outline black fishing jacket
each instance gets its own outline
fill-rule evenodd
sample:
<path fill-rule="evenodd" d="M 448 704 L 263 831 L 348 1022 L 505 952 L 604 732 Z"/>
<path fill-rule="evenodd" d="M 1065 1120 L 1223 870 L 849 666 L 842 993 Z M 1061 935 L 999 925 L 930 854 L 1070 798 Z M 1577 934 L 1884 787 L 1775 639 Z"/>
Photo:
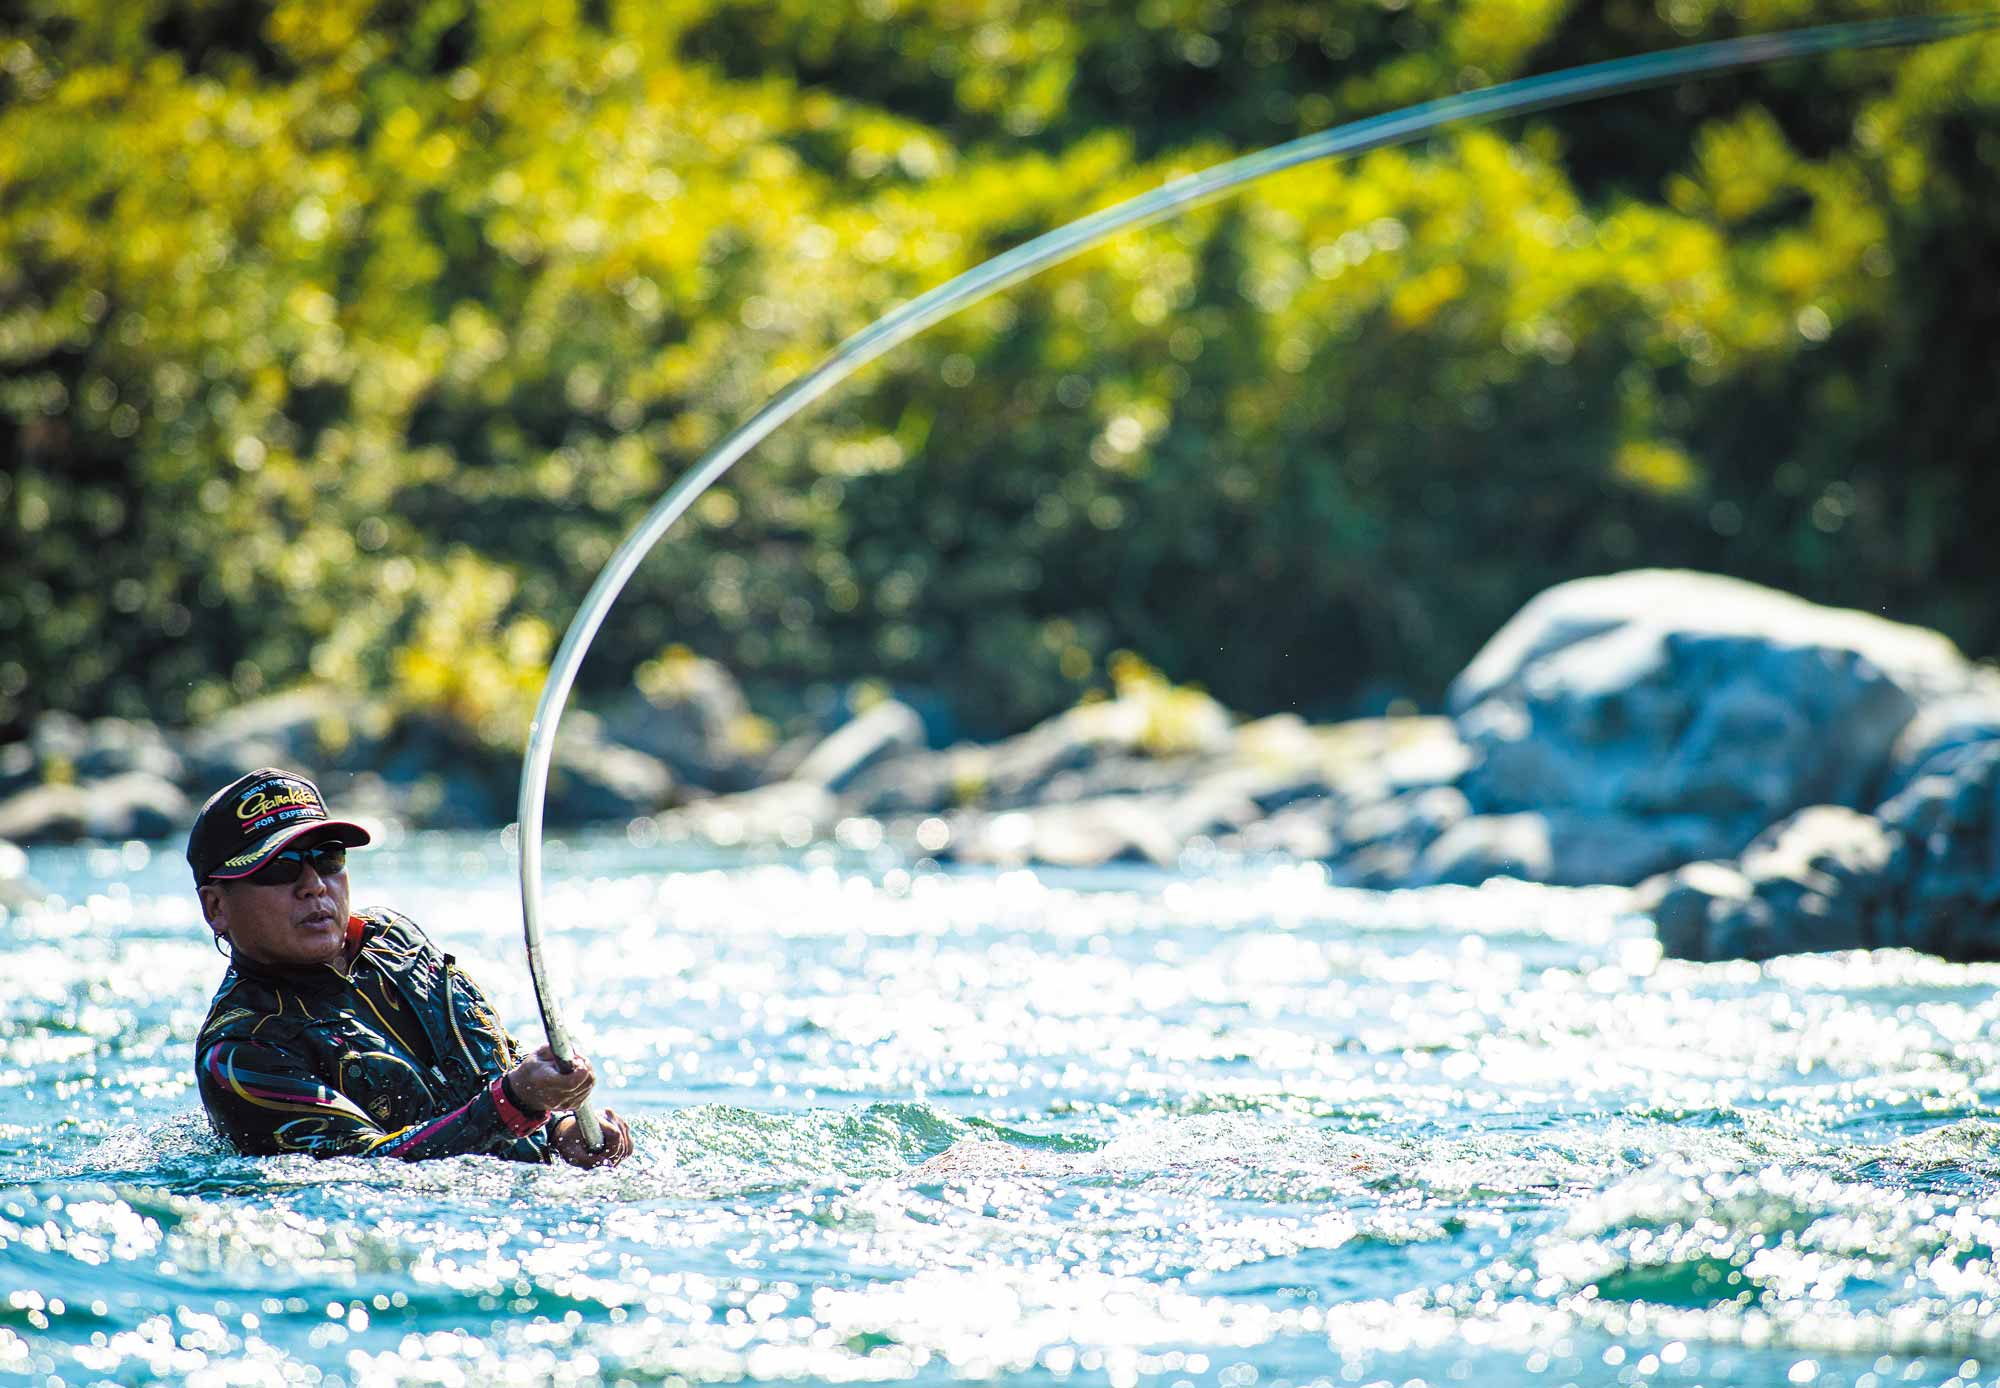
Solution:
<path fill-rule="evenodd" d="M 500 1078 L 519 1059 L 517 1047 L 475 985 L 408 918 L 379 908 L 353 915 L 341 965 L 273 966 L 235 955 L 196 1041 L 196 1073 L 203 1104 L 217 1133 L 246 1155 L 306 1153 L 316 1156 L 392 1156 L 410 1160 L 476 1153 L 535 1163 L 550 1159 L 543 1116 L 517 1107 Z"/>

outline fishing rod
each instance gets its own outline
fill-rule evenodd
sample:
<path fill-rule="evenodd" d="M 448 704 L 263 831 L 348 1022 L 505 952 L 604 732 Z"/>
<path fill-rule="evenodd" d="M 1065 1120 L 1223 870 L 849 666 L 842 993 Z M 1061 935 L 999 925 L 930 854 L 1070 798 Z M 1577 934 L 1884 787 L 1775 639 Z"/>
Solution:
<path fill-rule="evenodd" d="M 1301 165 L 1407 143 L 1443 127 L 1541 111 L 1692 78 L 1704 78 L 1792 59 L 1848 50 L 1919 45 L 1982 31 L 2000 22 L 1997 14 L 1961 14 L 1856 22 L 1724 40 L 1585 65 L 1435 100 L 1312 134 L 1213 166 L 1069 223 L 991 258 L 892 310 L 844 341 L 819 364 L 781 389 L 669 488 L 611 556 L 586 594 L 554 657 L 528 734 L 517 803 L 524 935 L 533 983 L 550 1046 L 566 1062 L 575 1052 L 547 977 L 540 926 L 541 858 L 544 805 L 557 727 L 579 667 L 605 616 L 638 565 L 694 501 L 762 440 L 869 362 L 966 307 L 1120 233 L 1196 208 L 1237 189 Z M 592 1148 L 603 1143 L 595 1108 L 587 1102 L 575 1113 Z"/>

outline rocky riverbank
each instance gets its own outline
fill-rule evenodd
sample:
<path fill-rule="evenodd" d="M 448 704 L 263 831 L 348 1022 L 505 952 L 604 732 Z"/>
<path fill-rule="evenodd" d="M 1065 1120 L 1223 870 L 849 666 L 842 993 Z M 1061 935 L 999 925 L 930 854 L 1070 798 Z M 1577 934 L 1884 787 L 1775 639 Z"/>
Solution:
<path fill-rule="evenodd" d="M 1645 570 L 1565 584 L 1537 598 L 1495 635 L 1452 686 L 1446 715 L 1367 719 L 1316 727 L 1288 714 L 1243 722 L 1198 691 L 1174 687 L 1135 664 L 1120 673 L 1117 692 L 999 743 L 934 747 L 916 710 L 884 696 L 825 733 L 772 744 L 724 670 L 690 656 L 646 692 L 567 718 L 550 785 L 549 822 L 633 821 L 727 843 L 892 842 L 943 861 L 1085 864 L 1279 854 L 1325 862 L 1338 882 L 1382 888 L 1482 881 L 1500 874 L 1544 883 L 1632 885 L 1670 952 L 1699 958 L 1762 957 L 1804 949 L 1903 944 L 1955 958 L 2000 958 L 2000 675 L 1974 667 L 1941 635 L 1711 575 Z M 519 759 L 436 719 L 351 707 L 327 691 L 303 690 L 246 705 L 202 730 L 167 732 L 134 722 L 43 717 L 27 741 L 0 750 L 0 840 L 176 838 L 206 790 L 257 764 L 309 767 L 341 807 L 425 827 L 487 826 L 511 819 Z"/>

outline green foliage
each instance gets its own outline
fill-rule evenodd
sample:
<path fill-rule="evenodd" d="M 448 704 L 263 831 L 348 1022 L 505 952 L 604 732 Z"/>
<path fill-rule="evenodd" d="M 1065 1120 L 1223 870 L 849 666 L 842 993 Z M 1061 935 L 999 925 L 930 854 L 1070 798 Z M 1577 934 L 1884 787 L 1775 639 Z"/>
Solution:
<path fill-rule="evenodd" d="M 1377 3 L 971 0 L 581 0 L 27 0 L 0 29 L 0 720 L 51 707 L 183 718 L 309 676 L 449 713 L 495 741 L 518 736 L 549 649 L 592 574 L 661 488 L 763 399 L 888 307 L 1035 233 L 1251 146 L 1459 88 L 1649 47 L 1836 16 L 1780 0 L 1587 6 L 1550 0 Z M 940 328 L 753 455 L 645 566 L 603 631 L 585 685 L 618 684 L 671 640 L 718 658 L 769 690 L 870 674 L 943 691 L 980 730 L 1015 727 L 1109 681 L 1108 654 L 1126 646 L 1237 708 L 1344 707 L 1402 689 L 1432 698 L 1487 633 L 1546 583 L 1643 562 L 1696 564 L 1940 625 L 1979 653 L 2000 645 L 1985 587 L 2000 506 L 1982 471 L 2000 436 L 1990 267 L 2000 233 L 2000 38 L 1794 64 L 1290 174 L 1232 203 L 1114 242 Z"/>

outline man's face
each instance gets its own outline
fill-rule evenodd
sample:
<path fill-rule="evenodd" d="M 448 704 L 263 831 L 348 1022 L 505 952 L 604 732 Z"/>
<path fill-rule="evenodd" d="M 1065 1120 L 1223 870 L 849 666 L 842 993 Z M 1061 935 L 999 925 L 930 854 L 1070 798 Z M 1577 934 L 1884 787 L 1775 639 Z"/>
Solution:
<path fill-rule="evenodd" d="M 341 958 L 345 945 L 348 921 L 349 884 L 345 870 L 321 875 L 308 858 L 297 881 L 281 885 L 258 885 L 247 880 L 205 883 L 198 890 L 210 928 L 245 957 L 263 963 L 294 966 L 333 963 Z M 310 848 L 314 840 L 289 845 L 292 850 Z"/>

